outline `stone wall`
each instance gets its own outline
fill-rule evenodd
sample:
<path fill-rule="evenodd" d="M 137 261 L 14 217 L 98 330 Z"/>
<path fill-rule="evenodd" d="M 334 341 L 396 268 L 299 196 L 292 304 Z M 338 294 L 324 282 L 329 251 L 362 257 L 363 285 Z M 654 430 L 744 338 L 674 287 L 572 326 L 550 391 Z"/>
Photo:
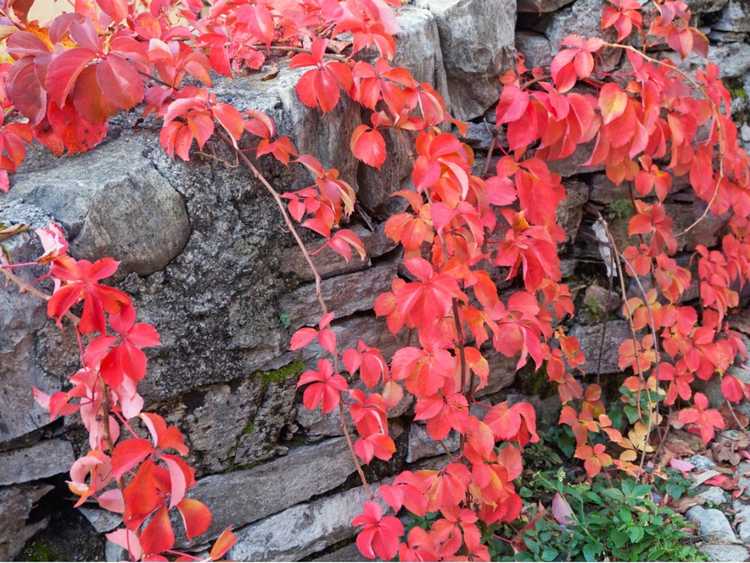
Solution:
<path fill-rule="evenodd" d="M 301 324 L 315 320 L 311 276 L 267 195 L 242 169 L 227 166 L 220 148 L 187 164 L 172 161 L 161 152 L 154 125 L 127 114 L 118 118 L 107 141 L 90 154 L 58 160 L 36 150 L 15 178 L 11 194 L 0 197 L 0 222 L 42 226 L 53 218 L 66 229 L 74 256 L 92 259 L 108 254 L 123 262 L 116 283 L 135 297 L 142 320 L 155 324 L 162 336 L 162 347 L 152 352 L 144 392 L 148 409 L 155 409 L 184 430 L 200 480 L 195 493 L 214 510 L 213 534 L 232 524 L 240 540 L 229 556 L 241 560 L 353 559 L 351 519 L 363 499 L 336 417 L 303 410 L 295 387 L 296 377 L 318 352 L 289 353 L 289 335 Z M 32 384 L 51 393 L 77 365 L 75 341 L 46 318 L 44 304 L 4 286 L 0 291 L 0 560 L 31 554 L 45 541 L 63 545 L 59 530 L 45 535 L 44 528 L 72 510 L 65 496 L 64 474 L 85 445 L 80 425 L 75 419 L 50 423 L 30 397 Z M 484 0 L 416 0 L 401 9 L 397 63 L 409 67 L 419 80 L 432 82 L 449 101 L 455 116 L 471 121 L 468 136 L 482 166 L 489 146 L 499 72 L 511 63 L 515 48 L 525 54 L 530 66 L 546 64 L 564 34 L 597 32 L 600 0 Z M 345 103 L 325 117 L 300 105 L 292 89 L 300 71 L 282 68 L 272 81 L 252 76 L 218 84 L 217 96 L 240 107 L 266 110 L 301 149 L 338 168 L 358 192 L 359 203 L 374 223 L 372 230 L 357 215 L 352 226 L 366 243 L 368 259 L 346 263 L 329 251 L 314 258 L 324 276 L 323 291 L 337 318 L 333 326 L 344 348 L 361 338 L 390 355 L 398 344 L 371 312 L 373 297 L 388 287 L 399 260 L 393 245 L 383 234 L 383 222 L 400 204 L 388 196 L 404 184 L 411 168 L 408 142 L 394 134 L 387 140 L 392 156 L 379 174 L 358 163 L 350 153 L 347 140 L 362 118 L 359 108 Z M 629 200 L 597 170 L 581 170 L 582 154 L 554 165 L 571 193 L 559 216 L 569 238 L 563 261 L 565 275 L 576 293 L 580 312 L 573 328 L 587 350 L 597 349 L 604 317 L 618 308 L 619 296 L 610 297 L 601 282 L 603 269 L 591 224 L 597 208 L 610 213 L 614 231 L 624 238 L 624 224 L 615 211 Z M 690 2 L 712 39 L 711 54 L 732 86 L 739 119 L 749 114 L 746 86 L 750 64 L 750 10 L 744 0 L 695 0 Z M 372 463 L 368 476 L 376 484 L 405 468 L 439 462 L 439 453 L 420 426 L 410 424 L 410 404 L 405 401 L 392 420 L 399 451 L 390 463 Z M 503 397 L 530 390 L 516 381 L 512 362 L 493 355 L 489 396 Z M 90 507 L 80 509 L 86 520 L 74 533 L 91 532 L 94 554 L 106 555 L 100 535 L 118 525 L 117 519 Z M 669 205 L 678 225 L 688 225 L 702 210 L 679 191 Z M 38 243 L 24 234 L 6 245 L 17 261 L 39 254 Z M 265 171 L 280 190 L 302 186 L 308 179 L 271 166 Z M 713 220 L 687 244 L 715 242 L 724 221 Z M 615 319 L 607 324 L 607 340 L 614 342 L 625 336 L 625 322 Z M 534 396 L 548 424 L 555 422 L 554 400 Z M 601 359 L 602 374 L 618 372 L 612 344 Z M 595 373 L 596 357 L 584 367 Z M 110 545 L 106 557 L 120 556 Z M 750 142 L 750 125 L 741 129 Z M 187 546 L 200 551 L 206 543 Z"/>

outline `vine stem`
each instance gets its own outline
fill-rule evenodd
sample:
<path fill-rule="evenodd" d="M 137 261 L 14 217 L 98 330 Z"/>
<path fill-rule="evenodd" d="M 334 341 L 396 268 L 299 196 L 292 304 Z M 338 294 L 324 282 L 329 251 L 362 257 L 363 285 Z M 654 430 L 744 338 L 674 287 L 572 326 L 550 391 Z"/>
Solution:
<path fill-rule="evenodd" d="M 222 139 L 229 149 L 234 151 L 243 164 L 273 197 L 285 223 L 302 253 L 314 277 L 317 299 L 323 315 L 327 315 L 329 311 L 322 294 L 321 277 L 314 263 L 310 254 L 295 227 L 293 222 L 279 193 L 270 183 L 247 155 L 242 152 L 226 134 L 220 133 Z M 350 431 L 346 423 L 345 413 L 341 402 L 339 402 L 340 425 L 358 475 L 368 496 L 372 498 L 373 494 L 355 451 Z"/>
<path fill-rule="evenodd" d="M 599 219 L 603 225 L 613 251 L 612 253 L 618 273 L 623 302 L 625 303 L 629 326 L 633 340 L 633 350 L 640 379 L 645 383 L 645 381 L 639 355 L 639 343 L 633 321 L 633 314 L 627 299 L 627 291 L 625 285 L 623 269 L 618 248 L 607 223 L 603 216 L 599 213 Z M 641 457 L 639 467 L 639 478 L 643 473 L 643 469 L 647 450 L 648 440 L 652 431 L 653 419 L 653 410 L 654 406 L 648 386 L 646 384 L 646 392 L 649 405 L 647 432 L 643 439 Z M 638 408 L 640 413 L 640 390 L 639 392 Z"/>

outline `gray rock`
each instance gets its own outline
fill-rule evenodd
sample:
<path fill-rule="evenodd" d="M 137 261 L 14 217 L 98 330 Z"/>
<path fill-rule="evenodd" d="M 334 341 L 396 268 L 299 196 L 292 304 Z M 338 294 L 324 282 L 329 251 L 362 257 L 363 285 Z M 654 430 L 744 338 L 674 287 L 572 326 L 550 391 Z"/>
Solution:
<path fill-rule="evenodd" d="M 734 42 L 732 43 L 724 43 L 716 45 L 710 45 L 708 55 L 708 62 L 712 62 L 718 66 L 722 79 L 733 78 L 740 78 L 744 76 L 750 68 L 750 45 L 740 42 Z M 702 57 L 696 54 L 692 54 L 680 65 L 684 68 L 694 70 L 705 66 L 706 60 Z M 669 55 L 675 62 L 679 61 L 679 55 L 673 54 Z"/>
<path fill-rule="evenodd" d="M 494 394 L 511 385 L 515 381 L 517 357 L 508 358 L 497 352 L 491 349 L 482 351 L 489 364 L 489 372 L 488 383 L 486 387 L 477 390 L 476 397 L 480 398 Z"/>
<path fill-rule="evenodd" d="M 0 285 L 0 365 L 2 369 L 0 380 L 0 444 L 16 439 L 48 423 L 50 417 L 32 398 L 32 385 L 47 392 L 60 390 L 60 373 L 71 373 L 75 368 L 75 337 L 65 324 L 65 331 L 60 331 L 47 319 L 45 303 L 32 295 L 19 293 L 15 286 L 5 283 L 4 278 Z M 49 218 L 34 208 L 27 206 L 23 209 L 14 204 L 6 206 L 0 203 L 0 221 L 9 224 L 28 224 L 36 228 L 48 223 Z M 42 249 L 35 236 L 25 233 L 4 242 L 3 247 L 17 263 L 32 260 L 41 255 Z M 17 275 L 28 283 L 44 273 L 42 268 L 24 269 L 17 270 Z M 54 369 L 43 369 L 42 364 Z"/>
<path fill-rule="evenodd" d="M 733 508 L 735 512 L 734 520 L 734 524 L 737 530 L 740 540 L 745 544 L 750 544 L 750 504 L 745 503 L 735 500 L 733 504 Z"/>
<path fill-rule="evenodd" d="M 430 10 L 437 20 L 444 63 L 448 79 L 448 88 L 453 114 L 459 119 L 466 120 L 482 115 L 499 97 L 498 75 L 512 64 L 516 13 L 515 0 L 416 0 L 416 6 Z"/>
<path fill-rule="evenodd" d="M 586 289 L 584 294 L 583 303 L 592 319 L 600 319 L 605 318 L 608 314 L 615 311 L 619 308 L 622 301 L 620 294 L 614 290 L 610 292 L 607 288 L 602 287 L 598 285 L 589 285 Z"/>
<path fill-rule="evenodd" d="M 565 183 L 565 188 L 567 193 L 566 197 L 559 205 L 557 209 L 557 222 L 562 227 L 566 234 L 566 241 L 571 242 L 575 240 L 583 217 L 583 209 L 589 198 L 589 194 L 590 190 L 588 185 L 582 182 L 574 181 L 569 181 Z"/>
<path fill-rule="evenodd" d="M 355 531 L 351 524 L 352 519 L 362 511 L 362 505 L 368 498 L 362 486 L 339 494 L 309 503 L 298 505 L 266 519 L 236 531 L 237 543 L 227 555 L 230 559 L 240 561 L 297 561 L 354 536 Z M 374 492 L 378 489 L 376 484 L 372 486 Z"/>
<path fill-rule="evenodd" d="M 749 490 L 750 488 L 750 462 L 743 462 L 739 464 L 737 469 L 738 485 L 740 489 Z"/>
<path fill-rule="evenodd" d="M 552 57 L 552 52 L 549 40 L 542 34 L 529 31 L 517 31 L 515 39 L 515 45 L 517 50 L 524 55 L 527 68 L 541 67 L 545 67 L 550 64 Z"/>
<path fill-rule="evenodd" d="M 122 521 L 121 515 L 110 511 L 96 508 L 84 507 L 78 509 L 98 533 L 103 534 L 111 531 L 121 525 Z"/>
<path fill-rule="evenodd" d="M 421 424 L 415 423 L 410 426 L 408 444 L 407 463 L 412 463 L 425 458 L 436 456 L 457 451 L 460 445 L 460 436 L 455 432 L 451 432 L 446 439 L 441 442 L 434 440 L 427 434 L 426 427 Z"/>
<path fill-rule="evenodd" d="M 718 505 L 725 504 L 728 500 L 727 494 L 719 487 L 714 486 L 706 488 L 696 496 L 703 499 L 705 503 L 709 503 L 714 505 Z"/>
<path fill-rule="evenodd" d="M 257 466 L 250 469 L 209 476 L 199 480 L 191 495 L 212 507 L 213 521 L 207 536 L 215 536 L 228 526 L 239 527 L 261 519 L 340 486 L 355 471 L 345 440 L 340 437 L 319 443 L 290 450 L 287 456 Z"/>
<path fill-rule="evenodd" d="M 709 544 L 699 547 L 700 551 L 711 561 L 724 561 L 729 562 L 746 561 L 750 557 L 750 553 L 746 547 L 734 544 Z"/>
<path fill-rule="evenodd" d="M 410 70 L 416 81 L 429 83 L 449 102 L 446 71 L 444 65 L 439 28 L 435 15 L 428 9 L 411 5 L 400 7 L 397 13 L 397 19 L 400 31 L 395 35 L 397 48 L 393 62 L 393 66 L 403 66 Z"/>
<path fill-rule="evenodd" d="M 288 449 L 284 446 L 277 445 L 285 436 L 285 432 L 294 430 L 295 404 L 297 376 L 303 370 L 299 369 L 289 374 L 284 379 L 264 381 L 264 395 L 252 422 L 247 424 L 239 438 L 234 456 L 234 463 L 241 466 L 268 459 L 277 454 L 285 454 Z"/>
<path fill-rule="evenodd" d="M 729 0 L 688 0 L 687 3 L 691 11 L 695 14 L 714 13 L 723 9 L 727 4 Z"/>
<path fill-rule="evenodd" d="M 252 109 L 263 111 L 275 120 L 279 132 L 290 136 L 301 153 L 309 153 L 319 159 L 324 166 L 337 167 L 342 177 L 356 189 L 356 177 L 359 163 L 349 149 L 349 140 L 353 131 L 361 122 L 360 107 L 345 96 L 341 96 L 339 104 L 330 112 L 324 114 L 317 109 L 306 108 L 298 99 L 294 87 L 299 78 L 307 69 L 290 69 L 285 65 L 280 65 L 280 72 L 271 80 L 263 80 L 263 73 L 217 81 L 214 88 L 218 98 L 234 104 L 239 110 Z M 307 174 L 300 174 L 294 185 L 302 186 L 310 183 Z"/>
<path fill-rule="evenodd" d="M 355 543 L 351 543 L 345 546 L 323 554 L 314 558 L 313 561 L 330 562 L 350 562 L 354 561 L 359 562 L 368 561 L 359 551 Z"/>
<path fill-rule="evenodd" d="M 48 517 L 35 522 L 28 522 L 29 516 L 36 503 L 48 492 L 52 490 L 52 486 L 45 484 L 27 484 L 22 485 L 0 488 L 0 560 L 7 561 L 12 560 L 23 548 L 25 543 L 38 531 L 46 527 L 48 523 Z"/>
<path fill-rule="evenodd" d="M 687 511 L 686 516 L 689 520 L 697 524 L 699 528 L 699 532 L 703 540 L 710 543 L 723 544 L 737 543 L 737 539 L 727 518 L 721 511 L 713 508 L 706 509 L 700 506 L 694 506 Z"/>
<path fill-rule="evenodd" d="M 323 297 L 330 310 L 334 312 L 338 318 L 344 318 L 357 312 L 370 310 L 374 300 L 379 294 L 390 289 L 391 282 L 397 272 L 397 262 L 389 261 L 364 271 L 347 274 L 324 280 L 321 285 L 321 289 Z M 313 325 L 317 323 L 321 313 L 310 305 L 316 303 L 316 292 L 314 284 L 308 284 L 283 297 L 280 303 L 281 310 L 290 320 L 292 330 L 304 325 Z"/>
<path fill-rule="evenodd" d="M 234 467 L 238 464 L 250 464 L 265 460 L 279 453 L 277 444 L 286 428 L 293 423 L 296 379 L 304 367 L 298 363 L 285 366 L 271 372 L 258 372 L 225 384 L 216 384 L 195 389 L 173 401 L 160 405 L 157 410 L 163 413 L 171 424 L 177 424 L 183 431 L 190 443 L 190 461 L 200 474 L 220 472 Z"/>
<path fill-rule="evenodd" d="M 545 33 L 550 42 L 553 54 L 558 51 L 564 38 L 569 35 L 575 34 L 585 37 L 602 37 L 610 41 L 614 39 L 615 35 L 612 29 L 602 31 L 600 27 L 600 21 L 602 6 L 605 0 L 578 0 L 552 14 L 550 22 L 546 28 Z M 601 52 L 602 59 L 601 70 L 611 70 L 619 63 L 622 54 L 621 50 L 608 48 Z"/>
<path fill-rule="evenodd" d="M 585 165 L 592 153 L 594 146 L 594 141 L 578 146 L 572 155 L 563 159 L 549 161 L 548 166 L 551 171 L 565 178 L 583 173 L 587 173 L 600 171 L 604 169 L 604 165 Z"/>
<path fill-rule="evenodd" d="M 121 261 L 122 271 L 149 274 L 162 269 L 182 250 L 190 234 L 190 224 L 182 196 L 154 167 L 144 155 L 145 146 L 138 136 L 127 136 L 103 144 L 94 151 L 65 161 L 63 166 L 31 172 L 20 171 L 14 178 L 14 186 L 7 197 L 9 201 L 23 200 L 34 204 L 60 221 L 70 237 L 71 253 L 75 256 L 92 260 L 104 256 L 110 256 Z"/>
<path fill-rule="evenodd" d="M 623 183 L 616 187 L 604 174 L 595 174 L 592 179 L 592 187 L 590 197 L 592 202 L 604 205 L 608 205 L 616 201 L 623 200 L 629 200 L 629 192 L 627 183 Z"/>
<path fill-rule="evenodd" d="M 706 470 L 715 468 L 716 466 L 715 462 L 709 458 L 702 455 L 696 454 L 686 460 L 690 463 L 694 465 L 696 469 L 701 470 Z"/>
<path fill-rule="evenodd" d="M 68 472 L 75 459 L 70 443 L 64 440 L 56 439 L 43 441 L 26 448 L 12 450 L 0 453 L 0 485 L 18 484 L 45 478 Z"/>
<path fill-rule="evenodd" d="M 620 344 L 624 339 L 631 338 L 630 330 L 627 322 L 623 320 L 613 320 L 606 323 L 606 328 L 601 357 L 601 374 L 621 373 L 618 365 Z M 586 363 L 580 368 L 587 374 L 595 374 L 597 370 L 602 330 L 604 323 L 586 326 L 576 325 L 571 329 L 570 334 L 578 338 L 586 357 Z"/>
<path fill-rule="evenodd" d="M 750 6 L 746 0 L 729 0 L 722 10 L 718 21 L 712 24 L 712 28 L 720 31 L 739 32 L 750 32 Z"/>
<path fill-rule="evenodd" d="M 372 231 L 364 227 L 357 225 L 350 227 L 360 238 L 365 247 L 366 253 L 366 259 L 362 261 L 355 252 L 352 258 L 347 264 L 344 258 L 327 247 L 317 254 L 311 257 L 318 273 L 324 278 L 366 269 L 371 264 L 371 260 L 379 257 L 394 249 L 396 245 L 384 233 L 384 223 L 379 223 Z M 314 277 L 308 263 L 297 245 L 284 252 L 280 260 L 280 272 L 287 274 L 292 274 L 304 281 L 313 281 Z"/>

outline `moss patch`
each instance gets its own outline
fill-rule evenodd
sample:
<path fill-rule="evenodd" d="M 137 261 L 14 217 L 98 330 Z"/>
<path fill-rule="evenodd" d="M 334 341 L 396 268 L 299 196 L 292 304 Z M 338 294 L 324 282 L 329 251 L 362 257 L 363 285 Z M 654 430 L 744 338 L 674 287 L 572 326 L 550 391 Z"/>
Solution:
<path fill-rule="evenodd" d="M 46 542 L 42 540 L 35 540 L 27 544 L 21 554 L 22 560 L 31 561 L 54 561 L 59 560 L 59 556 L 54 548 Z"/>
<path fill-rule="evenodd" d="M 293 377 L 296 377 L 301 374 L 305 367 L 304 361 L 295 361 L 278 369 L 261 372 L 257 372 L 256 375 L 260 377 L 264 384 L 276 383 L 281 382 Z"/>

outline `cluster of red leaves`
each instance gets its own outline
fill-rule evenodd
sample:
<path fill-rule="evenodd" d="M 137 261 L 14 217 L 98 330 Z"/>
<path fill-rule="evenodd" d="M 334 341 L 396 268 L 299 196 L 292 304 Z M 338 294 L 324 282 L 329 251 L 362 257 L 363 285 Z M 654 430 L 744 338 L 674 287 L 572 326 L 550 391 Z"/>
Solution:
<path fill-rule="evenodd" d="M 157 414 L 143 411 L 143 400 L 137 388 L 147 371 L 147 359 L 143 349 L 160 346 L 160 336 L 152 325 L 136 322 L 136 311 L 128 294 L 101 282 L 116 272 L 119 263 L 108 257 L 92 262 L 71 258 L 62 230 L 56 224 L 37 230 L 45 251 L 36 263 L 49 266 L 49 273 L 44 277 L 53 279 L 55 289 L 47 304 L 48 315 L 60 325 L 65 317 L 73 321 L 79 345 L 81 368 L 70 376 L 68 389 L 49 395 L 38 389 L 33 390 L 36 401 L 50 413 L 50 419 L 78 414 L 89 435 L 89 451 L 76 460 L 70 470 L 69 490 L 79 497 L 76 506 L 94 502 L 103 509 L 121 515 L 124 527 L 107 535 L 109 540 L 125 549 L 134 560 L 166 560 L 166 555 L 176 555 L 185 560 L 195 560 L 192 556 L 175 551 L 175 536 L 170 519 L 170 510 L 179 512 L 188 540 L 206 533 L 211 523 L 211 512 L 202 502 L 186 497 L 187 493 L 196 483 L 194 471 L 183 458 L 189 453 L 181 432 Z M 231 531 L 226 530 L 219 539 L 209 555 L 212 560 L 220 559 L 235 542 Z M 80 319 L 70 312 L 80 305 L 82 312 Z M 145 428 L 150 439 L 142 437 L 137 428 Z"/>

